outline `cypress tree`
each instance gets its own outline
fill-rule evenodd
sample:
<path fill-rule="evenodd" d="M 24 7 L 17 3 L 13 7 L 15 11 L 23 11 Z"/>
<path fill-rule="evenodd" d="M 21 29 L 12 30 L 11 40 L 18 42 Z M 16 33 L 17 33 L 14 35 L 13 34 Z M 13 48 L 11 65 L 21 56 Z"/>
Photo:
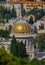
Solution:
<path fill-rule="evenodd" d="M 10 52 L 15 56 L 23 58 L 27 58 L 28 56 L 26 52 L 26 48 L 24 43 L 21 41 L 22 42 L 17 42 L 15 37 L 13 36 L 11 43 Z"/>
<path fill-rule="evenodd" d="M 17 56 L 17 42 L 15 37 L 14 35 L 11 41 L 11 43 L 10 52 L 15 56 Z"/>
<path fill-rule="evenodd" d="M 31 16 L 29 20 L 29 24 L 30 22 L 31 26 L 34 22 L 32 16 Z"/>

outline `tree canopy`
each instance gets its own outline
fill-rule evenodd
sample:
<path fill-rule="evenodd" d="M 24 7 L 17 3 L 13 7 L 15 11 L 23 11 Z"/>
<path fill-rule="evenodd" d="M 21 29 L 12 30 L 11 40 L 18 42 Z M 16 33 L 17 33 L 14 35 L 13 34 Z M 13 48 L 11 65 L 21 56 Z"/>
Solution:
<path fill-rule="evenodd" d="M 38 44 L 38 47 L 39 51 L 45 51 L 45 33 L 41 33 L 40 35 L 39 33 L 35 39 L 35 44 Z"/>
<path fill-rule="evenodd" d="M 25 58 L 27 57 L 28 59 L 28 56 L 26 52 L 25 44 L 21 41 L 22 42 L 17 42 L 16 38 L 13 36 L 11 43 L 10 52 L 15 56 Z"/>
<path fill-rule="evenodd" d="M 33 18 L 32 16 L 31 16 L 28 22 L 32 25 L 34 23 Z"/>
<path fill-rule="evenodd" d="M 34 59 L 30 61 L 26 59 L 14 56 L 10 53 L 7 53 L 4 48 L 0 48 L 0 65 L 45 65 L 45 58 L 41 60 L 37 60 L 35 57 Z"/>
<path fill-rule="evenodd" d="M 26 16 L 27 14 L 27 16 L 32 14 L 33 15 L 35 16 L 35 22 L 40 19 L 45 15 L 45 11 L 43 9 L 39 10 L 36 6 L 36 8 L 34 8 L 27 12 Z"/>
<path fill-rule="evenodd" d="M 7 53 L 4 48 L 0 48 L 0 65 L 25 65 L 29 62 L 25 59 L 23 59 L 19 57 L 14 56 L 10 53 Z"/>
<path fill-rule="evenodd" d="M 9 33 L 10 35 L 10 32 L 6 30 L 2 30 L 1 28 L 0 33 L 0 37 L 2 37 L 6 39 L 10 38 Z"/>

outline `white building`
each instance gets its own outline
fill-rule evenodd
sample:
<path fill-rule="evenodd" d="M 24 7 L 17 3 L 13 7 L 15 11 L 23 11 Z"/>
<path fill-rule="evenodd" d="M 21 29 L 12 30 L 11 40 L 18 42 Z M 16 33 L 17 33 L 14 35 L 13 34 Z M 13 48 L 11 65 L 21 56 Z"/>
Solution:
<path fill-rule="evenodd" d="M 1 5 L 5 7 L 6 9 L 6 7 L 12 9 L 14 5 L 15 10 L 16 8 L 17 18 L 20 18 L 17 20 L 15 22 L 14 18 L 13 20 L 9 20 L 9 24 L 14 25 L 12 26 L 12 30 L 10 35 L 12 38 L 13 34 L 16 38 L 16 40 L 20 42 L 21 41 L 23 41 L 24 44 L 26 44 L 26 51 L 29 56 L 29 59 L 32 59 L 36 57 L 36 56 L 34 55 L 38 53 L 38 49 L 35 49 L 33 43 L 35 42 L 33 40 L 37 34 L 33 33 L 32 35 L 32 31 L 33 31 L 30 24 L 23 19 L 20 19 L 21 18 L 21 14 L 24 14 L 22 13 L 23 9 L 23 5 L 26 11 L 28 11 L 30 10 L 30 5 L 28 5 L 28 8 L 26 4 L 24 5 L 23 3 L 17 2 L 13 2 L 15 3 L 4 3 L 0 4 Z M 4 48 L 8 51 L 10 51 L 10 48 L 11 40 L 6 41 L 8 40 L 0 40 L 0 47 L 6 47 Z M 39 21 L 35 24 L 33 24 L 37 26 L 37 30 L 39 31 L 40 21 Z M 44 24 L 45 27 L 45 24 L 42 22 L 44 21 L 40 22 Z M 33 8 L 33 7 L 32 6 L 32 8 Z M 15 24 L 13 24 L 13 23 L 14 23 Z M 44 27 L 44 29 L 45 29 L 45 28 Z"/>
<path fill-rule="evenodd" d="M 22 19 L 18 19 L 18 21 L 13 24 L 12 29 L 10 36 L 12 37 L 13 35 L 17 38 L 15 39 L 20 42 L 21 41 L 23 41 L 24 44 L 26 44 L 26 51 L 29 56 L 29 59 L 33 59 L 35 56 L 35 51 L 33 43 L 33 38 L 35 38 L 36 34 L 32 34 L 32 32 L 31 25 L 24 20 Z M 0 47 L 5 47 L 5 48 L 9 53 L 10 49 L 11 39 L 9 40 L 5 40 L 1 39 L 0 42 Z"/>
<path fill-rule="evenodd" d="M 13 7 L 14 6 L 15 11 L 16 9 L 17 17 L 22 17 L 23 11 L 23 7 L 26 11 L 27 12 L 34 8 L 35 7 L 39 8 L 37 9 L 42 9 L 42 7 L 45 11 L 45 3 L 41 2 L 35 2 L 37 3 L 33 2 L 35 3 L 32 2 L 32 3 L 28 1 L 27 2 L 25 1 L 26 2 L 21 1 L 23 2 L 19 1 L 17 3 L 17 0 L 16 1 L 10 2 L 5 2 L 7 3 L 4 2 L 0 3 L 0 5 L 6 8 L 6 6 L 8 10 L 10 7 L 10 11 Z M 37 1 L 38 1 L 39 0 L 37 0 Z M 29 4 L 28 5 L 28 3 L 29 3 Z"/>
<path fill-rule="evenodd" d="M 26 51 L 29 56 L 29 59 L 31 59 L 32 60 L 33 58 L 35 58 L 35 57 L 39 59 L 39 57 L 38 57 L 40 53 L 38 52 L 38 47 L 35 49 L 33 43 L 34 43 L 34 39 L 36 37 L 37 34 L 36 33 L 32 33 L 33 30 L 32 30 L 31 25 L 27 22 L 24 19 L 20 18 L 16 22 L 14 22 L 13 26 L 12 26 L 12 30 L 10 35 L 12 37 L 14 35 L 15 36 L 17 41 L 21 42 L 20 41 L 23 41 L 24 44 L 26 44 Z M 5 39 L 4 40 L 2 38 L 0 39 L 0 47 L 5 47 L 5 48 L 9 52 L 10 50 L 11 39 L 10 40 L 6 40 Z M 42 33 L 42 30 L 40 30 L 38 29 L 38 33 L 39 33 L 39 31 L 40 31 L 40 33 Z M 39 26 L 36 24 L 36 26 Z M 37 28 L 39 28 L 37 27 Z M 39 23 L 39 22 L 38 22 Z M 45 30 L 45 29 L 44 29 Z M 39 54 L 38 53 L 39 53 Z M 43 56 L 42 57 L 43 57 Z"/>

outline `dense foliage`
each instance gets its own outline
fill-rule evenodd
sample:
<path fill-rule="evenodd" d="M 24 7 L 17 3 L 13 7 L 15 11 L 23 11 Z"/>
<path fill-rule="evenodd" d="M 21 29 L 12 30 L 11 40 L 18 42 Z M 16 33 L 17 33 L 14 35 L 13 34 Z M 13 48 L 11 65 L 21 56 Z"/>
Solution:
<path fill-rule="evenodd" d="M 26 59 L 14 56 L 10 53 L 7 53 L 4 48 L 0 48 L 0 65 L 45 65 L 45 58 L 41 60 L 34 59 L 30 61 L 29 61 Z"/>
<path fill-rule="evenodd" d="M 45 15 L 45 11 L 43 9 L 40 10 L 40 9 L 36 8 L 31 9 L 30 11 L 27 12 L 27 14 L 26 14 L 28 16 L 28 15 L 34 15 L 35 16 L 35 21 L 34 22 L 35 22 L 40 19 Z M 43 8 L 43 7 L 42 7 Z"/>
<path fill-rule="evenodd" d="M 1 4 L 0 9 L 0 18 L 5 18 L 7 23 L 8 21 L 8 20 L 12 18 L 16 18 L 17 16 L 15 8 L 14 10 L 14 5 L 11 11 L 10 12 L 10 7 L 8 10 L 7 7 L 5 9 Z"/>
<path fill-rule="evenodd" d="M 6 52 L 3 47 L 1 50 L 0 48 L 0 65 L 26 65 L 28 63 L 27 60 L 23 59 L 19 57 L 15 57 L 11 54 Z"/>
<path fill-rule="evenodd" d="M 25 44 L 21 41 L 22 42 L 17 42 L 16 38 L 13 36 L 11 43 L 11 45 L 10 49 L 11 53 L 15 56 L 24 58 L 28 58 L 28 56 L 26 52 Z"/>
<path fill-rule="evenodd" d="M 45 51 L 45 33 L 40 33 L 42 34 L 39 34 L 36 36 L 34 45 L 37 45 L 38 43 L 38 47 L 39 51 Z"/>
<path fill-rule="evenodd" d="M 34 17 L 30 17 L 29 22 L 28 20 L 29 24 L 33 25 L 32 24 L 34 23 L 33 18 Z"/>
<path fill-rule="evenodd" d="M 6 30 L 0 30 L 0 37 L 2 37 L 6 39 L 10 38 L 9 33 L 10 35 L 10 32 Z"/>
<path fill-rule="evenodd" d="M 0 18 L 0 23 L 5 23 L 4 19 L 2 18 Z"/>
<path fill-rule="evenodd" d="M 15 18 L 17 17 L 16 8 L 15 10 L 14 5 L 11 11 L 9 7 L 9 9 L 6 7 L 5 9 L 1 4 L 0 9 L 0 18 L 5 18 L 7 23 L 8 21 L 8 19 Z M 43 7 L 42 5 L 42 9 L 38 9 L 37 7 L 30 10 L 31 11 L 26 12 L 25 8 L 24 10 L 23 8 L 21 15 L 22 13 L 22 17 L 25 16 L 31 15 L 31 14 L 35 16 L 35 21 L 39 20 L 40 18 L 41 20 L 41 16 L 42 18 L 45 14 L 45 10 L 44 12 Z"/>

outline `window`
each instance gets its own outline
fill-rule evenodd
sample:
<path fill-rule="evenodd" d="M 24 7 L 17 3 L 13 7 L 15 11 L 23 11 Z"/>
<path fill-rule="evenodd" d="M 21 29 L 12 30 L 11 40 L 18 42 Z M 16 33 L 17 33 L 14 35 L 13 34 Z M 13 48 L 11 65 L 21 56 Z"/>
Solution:
<path fill-rule="evenodd" d="M 32 54 L 30 54 L 30 58 L 32 58 Z"/>
<path fill-rule="evenodd" d="M 25 41 L 25 46 L 26 44 L 26 39 Z"/>
<path fill-rule="evenodd" d="M 44 24 L 42 22 L 39 27 L 39 29 L 44 29 Z"/>
<path fill-rule="evenodd" d="M 29 40 L 28 42 L 28 48 L 29 46 Z"/>

